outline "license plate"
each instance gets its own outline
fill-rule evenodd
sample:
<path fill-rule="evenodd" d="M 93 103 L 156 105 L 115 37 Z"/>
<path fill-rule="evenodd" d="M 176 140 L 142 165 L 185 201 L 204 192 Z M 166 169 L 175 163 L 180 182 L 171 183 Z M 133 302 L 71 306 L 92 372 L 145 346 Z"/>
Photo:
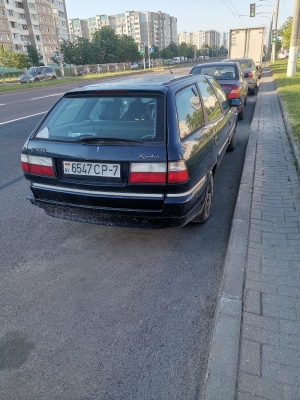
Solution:
<path fill-rule="evenodd" d="M 121 165 L 119 164 L 96 163 L 92 163 L 74 162 L 64 161 L 63 166 L 64 174 L 73 175 L 87 176 L 100 177 L 104 177 L 121 178 Z"/>

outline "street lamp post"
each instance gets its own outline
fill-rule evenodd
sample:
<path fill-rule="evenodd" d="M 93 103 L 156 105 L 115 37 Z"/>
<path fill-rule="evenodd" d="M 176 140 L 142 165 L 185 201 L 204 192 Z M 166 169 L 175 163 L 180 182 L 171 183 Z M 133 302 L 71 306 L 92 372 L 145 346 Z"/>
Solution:
<path fill-rule="evenodd" d="M 276 0 L 275 7 L 272 18 L 274 25 L 272 25 L 272 28 L 277 32 L 278 13 L 279 11 L 279 0 Z M 275 60 L 276 44 L 276 41 L 272 41 L 272 58 L 271 60 L 274 64 Z M 267 0 L 261 0 L 259 1 L 264 1 L 268 2 L 272 4 L 271 1 Z"/>
<path fill-rule="evenodd" d="M 64 76 L 63 57 L 63 53 L 62 55 L 61 51 L 59 37 L 58 37 L 56 17 L 55 14 L 58 14 L 58 10 L 52 8 L 53 17 L 55 26 L 56 34 L 57 45 L 57 49 L 60 59 L 59 63 L 61 72 L 62 79 Z"/>

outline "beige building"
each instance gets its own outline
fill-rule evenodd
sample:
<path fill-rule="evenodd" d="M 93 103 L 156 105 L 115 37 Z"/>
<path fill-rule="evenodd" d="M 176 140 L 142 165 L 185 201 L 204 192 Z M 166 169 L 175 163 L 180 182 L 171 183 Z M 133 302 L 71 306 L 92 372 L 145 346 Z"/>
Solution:
<path fill-rule="evenodd" d="M 109 26 L 119 35 L 127 35 L 133 37 L 137 43 L 143 43 L 157 46 L 161 49 L 169 45 L 171 42 L 178 43 L 177 28 L 177 18 L 173 17 L 168 14 L 159 11 L 155 13 L 153 12 L 127 11 L 123 13 L 114 15 L 97 15 L 94 17 L 82 20 L 80 19 L 69 19 L 69 28 L 72 38 L 77 36 L 84 37 L 91 39 L 96 30 L 98 30 L 105 26 Z"/>
<path fill-rule="evenodd" d="M 69 38 L 66 9 L 64 0 L 21 0 L 17 1 L 11 0 L 0 0 L 0 46 L 4 46 L 18 52 L 27 53 L 27 45 L 33 45 L 43 56 L 43 60 L 46 65 L 54 62 L 50 59 L 57 53 L 58 41 Z"/>

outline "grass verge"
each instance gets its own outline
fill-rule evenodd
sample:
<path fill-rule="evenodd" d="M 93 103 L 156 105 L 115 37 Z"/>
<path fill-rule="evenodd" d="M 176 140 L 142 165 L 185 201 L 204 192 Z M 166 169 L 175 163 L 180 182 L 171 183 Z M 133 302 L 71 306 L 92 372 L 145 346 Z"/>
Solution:
<path fill-rule="evenodd" d="M 298 71 L 294 77 L 286 77 L 287 67 L 287 60 L 278 60 L 273 64 L 269 64 L 278 89 L 283 101 L 288 114 L 289 114 L 293 134 L 296 142 L 300 150 L 300 71 L 300 60 L 298 59 L 297 67 L 297 71 Z"/>

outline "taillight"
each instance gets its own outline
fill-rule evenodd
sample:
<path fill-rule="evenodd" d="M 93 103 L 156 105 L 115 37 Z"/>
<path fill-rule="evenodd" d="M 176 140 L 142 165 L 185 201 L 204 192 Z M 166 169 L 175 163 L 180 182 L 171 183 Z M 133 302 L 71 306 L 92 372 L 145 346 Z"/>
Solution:
<path fill-rule="evenodd" d="M 182 161 L 170 162 L 168 164 L 164 163 L 132 163 L 130 167 L 129 182 L 132 183 L 181 183 L 185 182 L 189 180 L 189 176 L 185 161 L 181 160 Z"/>
<path fill-rule="evenodd" d="M 253 78 L 253 73 L 251 72 L 248 73 L 248 78 Z"/>
<path fill-rule="evenodd" d="M 24 154 L 21 154 L 21 160 L 22 168 L 23 172 L 32 174 L 39 175 L 54 177 L 55 175 L 52 160 L 52 158 L 35 156 L 28 155 Z"/>
<path fill-rule="evenodd" d="M 132 183 L 166 183 L 167 171 L 166 163 L 132 163 L 130 167 L 129 182 Z"/>
<path fill-rule="evenodd" d="M 168 165 L 168 182 L 171 183 L 181 183 L 185 182 L 189 180 L 189 176 L 185 161 L 181 160 L 182 161 L 173 162 L 169 162 Z"/>
<path fill-rule="evenodd" d="M 233 85 L 230 92 L 228 96 L 229 99 L 236 98 L 237 98 L 241 97 L 240 88 L 239 86 L 235 85 Z"/>

